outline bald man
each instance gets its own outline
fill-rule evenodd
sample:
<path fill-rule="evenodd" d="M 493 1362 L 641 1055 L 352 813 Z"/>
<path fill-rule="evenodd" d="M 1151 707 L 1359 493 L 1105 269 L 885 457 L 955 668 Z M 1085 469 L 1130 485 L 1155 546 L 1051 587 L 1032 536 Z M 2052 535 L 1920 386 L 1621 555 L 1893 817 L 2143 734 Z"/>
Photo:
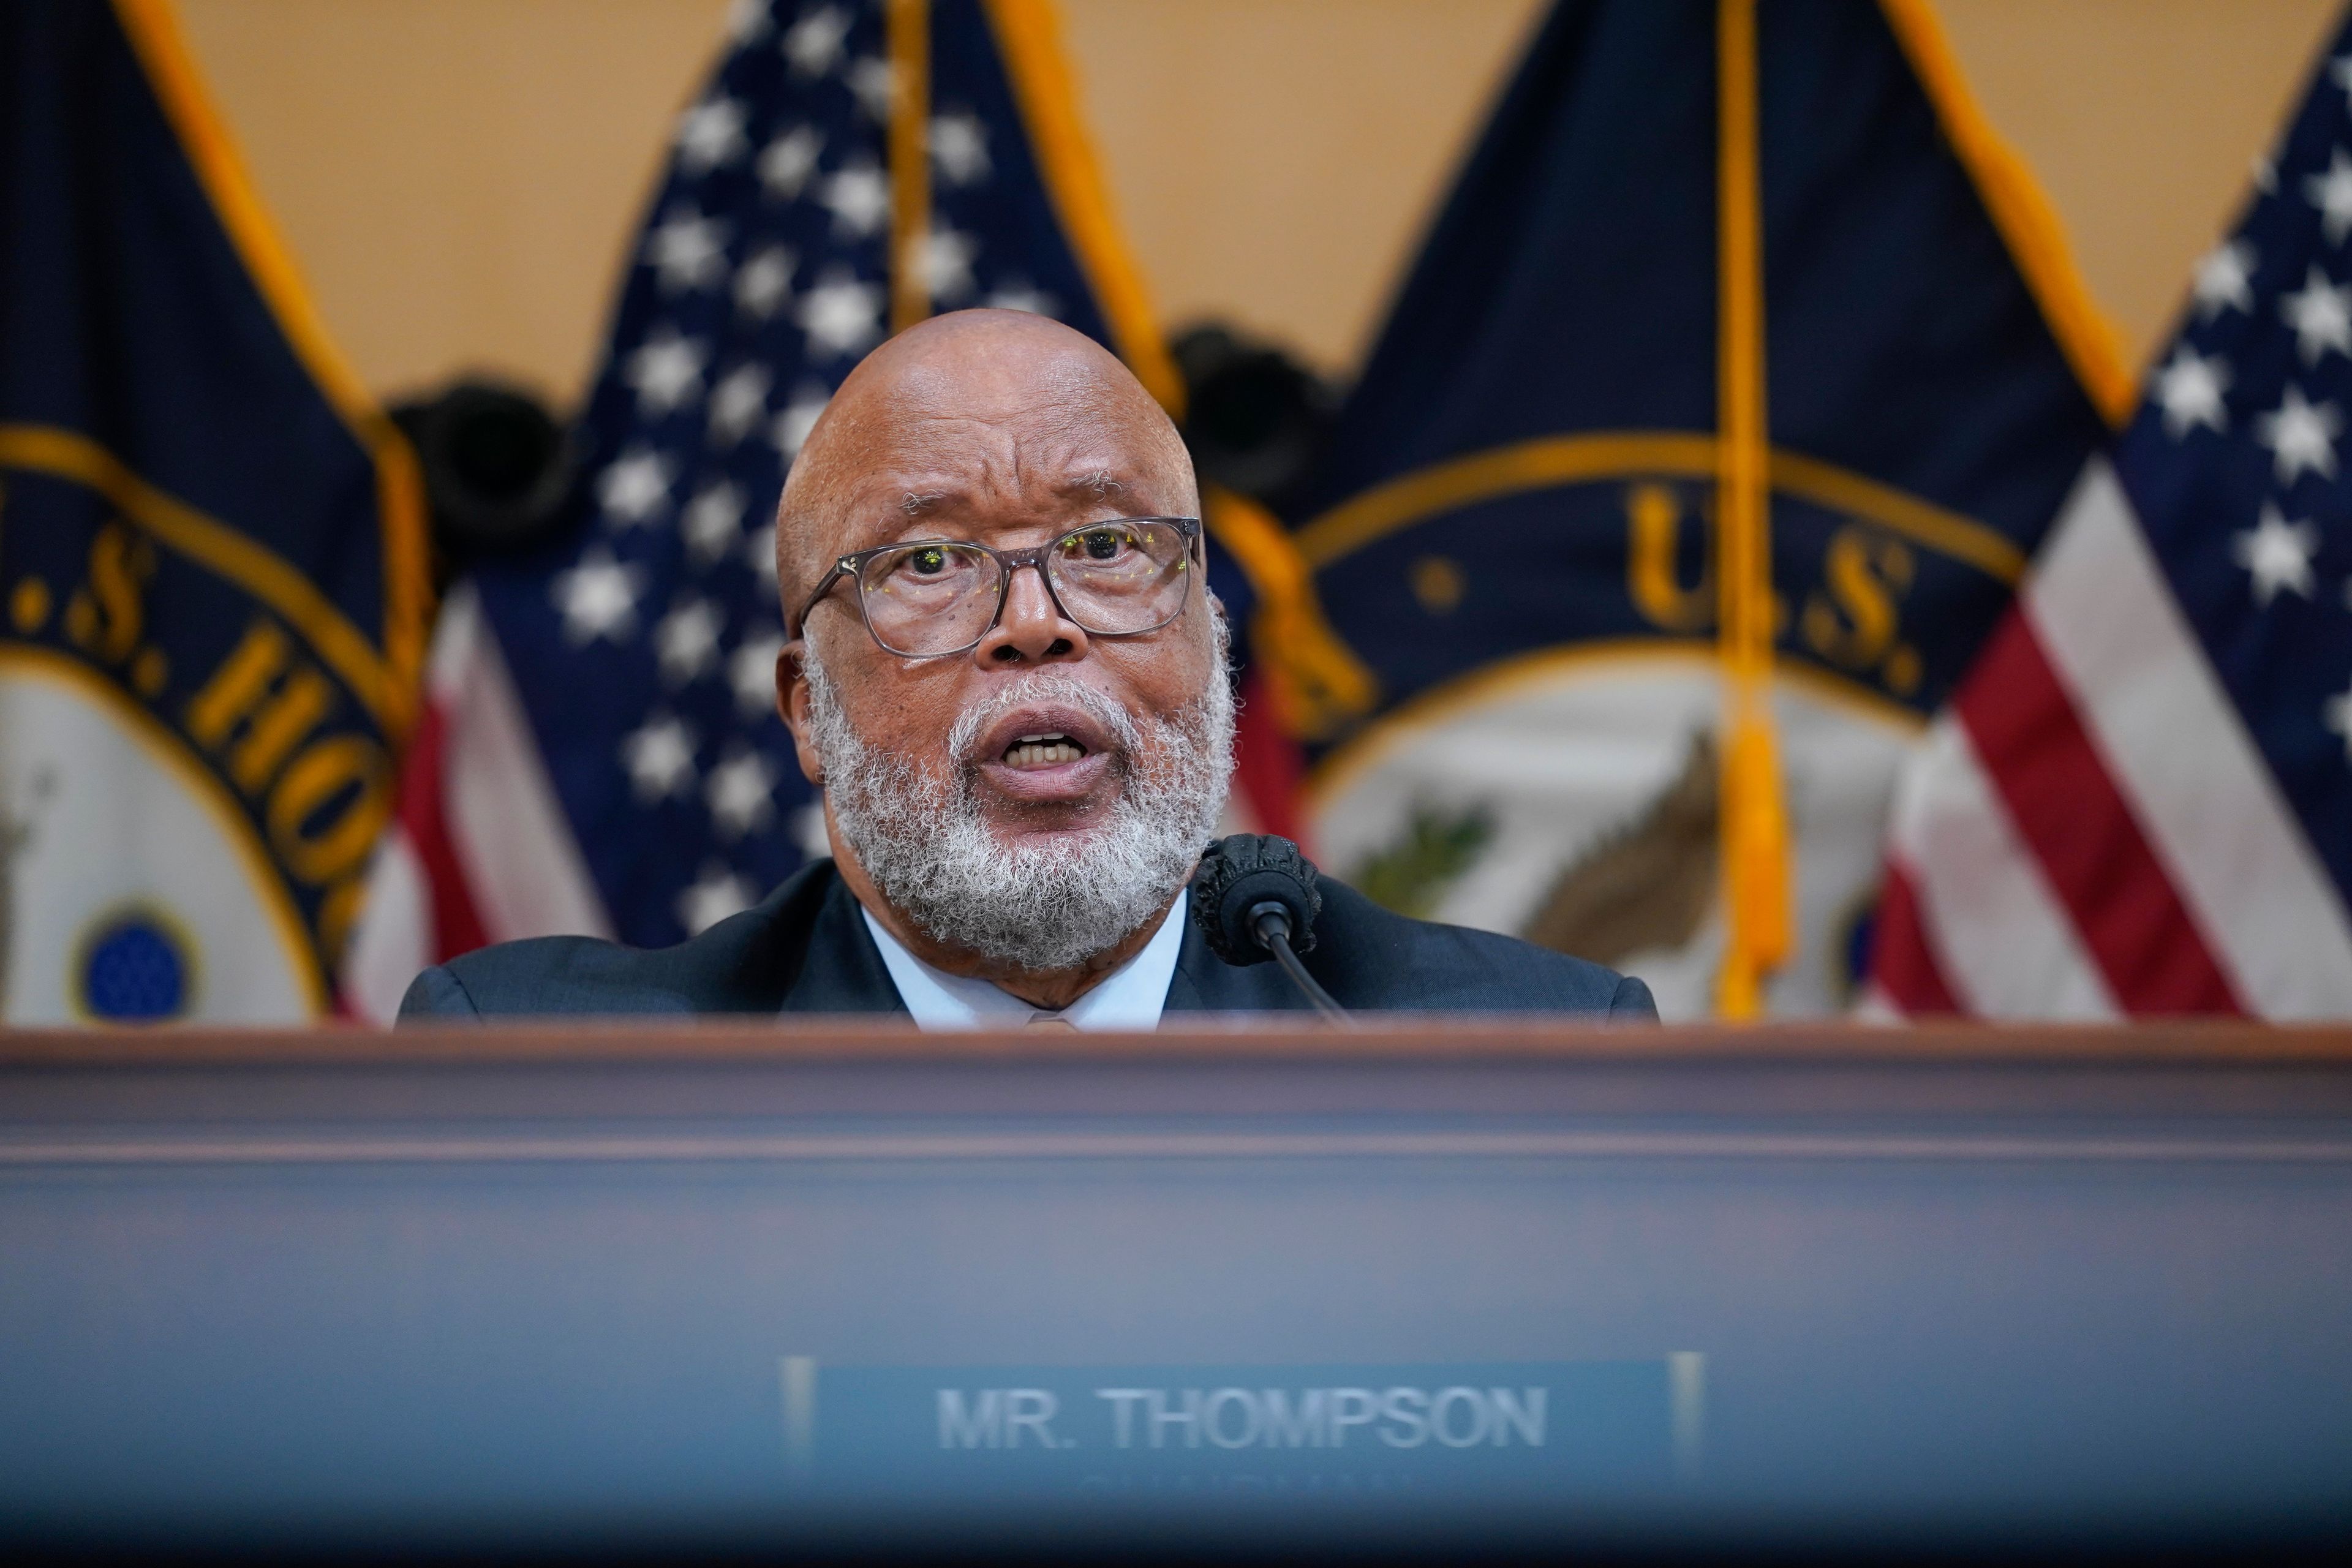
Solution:
<path fill-rule="evenodd" d="M 1294 1011 L 1308 1005 L 1273 964 L 1236 967 L 1219 960 L 1186 915 L 1185 890 L 1220 817 L 1233 766 L 1234 711 L 1223 609 L 1207 592 L 1198 489 L 1184 446 L 1166 416 L 1119 362 L 1087 337 L 1036 315 L 973 310 L 932 319 L 880 346 L 847 378 L 810 434 L 787 479 L 777 517 L 778 573 L 788 641 L 777 666 L 778 701 L 804 773 L 821 791 L 832 858 L 808 866 L 756 906 L 675 947 L 649 952 L 572 936 L 501 944 L 423 973 L 404 998 L 402 1018 L 551 1014 L 908 1013 L 925 1029 L 1051 1024 L 1092 1029 L 1151 1029 L 1168 1011 Z M 1575 1012 L 1647 1020 L 1655 1011 L 1642 982 L 1506 937 L 1406 920 L 1327 878 L 1307 967 L 1342 1005 L 1366 1010 Z"/>

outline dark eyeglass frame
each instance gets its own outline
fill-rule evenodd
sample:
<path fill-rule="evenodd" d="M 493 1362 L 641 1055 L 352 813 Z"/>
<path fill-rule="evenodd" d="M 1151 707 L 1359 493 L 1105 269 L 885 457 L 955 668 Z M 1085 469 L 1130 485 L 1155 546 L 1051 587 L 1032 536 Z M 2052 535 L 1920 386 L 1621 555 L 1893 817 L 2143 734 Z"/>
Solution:
<path fill-rule="evenodd" d="M 1115 632 L 1095 630 L 1068 609 L 1055 588 L 1048 554 L 1075 537 L 1100 529 L 1135 523 L 1172 524 L 1185 539 L 1185 554 L 1198 565 L 1204 565 L 1202 521 L 1196 517 L 1150 515 L 1104 519 L 1078 524 L 1038 546 L 1005 551 L 968 540 L 938 539 L 898 542 L 842 555 L 791 619 L 787 631 L 794 638 L 804 635 L 807 616 L 844 576 L 857 584 L 860 618 L 878 647 L 897 658 L 951 658 L 975 648 L 1001 622 L 1013 573 L 1024 568 L 1035 569 L 1058 615 L 1094 637 L 1125 637 L 1150 635 L 1175 622 L 1190 605 L 1190 591 L 1169 616 L 1150 626 Z M 920 654 L 905 654 L 883 642 L 865 607 L 862 569 L 866 562 L 881 554 L 928 546 L 977 550 L 992 559 L 1000 568 L 996 603 L 988 621 L 971 640 L 955 648 Z"/>

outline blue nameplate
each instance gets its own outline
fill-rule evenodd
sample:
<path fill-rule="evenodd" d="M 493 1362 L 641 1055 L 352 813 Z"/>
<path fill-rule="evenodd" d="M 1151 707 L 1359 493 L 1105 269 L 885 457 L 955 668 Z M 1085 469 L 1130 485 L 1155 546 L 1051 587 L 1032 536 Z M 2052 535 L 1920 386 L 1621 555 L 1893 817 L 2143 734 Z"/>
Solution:
<path fill-rule="evenodd" d="M 1665 1489 L 1695 1472 L 1700 1438 L 1702 1357 L 1686 1352 L 1654 1361 L 1376 1364 L 856 1367 L 787 1357 L 782 1364 L 786 1460 L 800 1489 L 813 1500 L 1064 1496 L 1144 1501 L 1177 1497 L 1504 1496 L 1535 1502 L 1600 1489 L 1614 1496 Z"/>

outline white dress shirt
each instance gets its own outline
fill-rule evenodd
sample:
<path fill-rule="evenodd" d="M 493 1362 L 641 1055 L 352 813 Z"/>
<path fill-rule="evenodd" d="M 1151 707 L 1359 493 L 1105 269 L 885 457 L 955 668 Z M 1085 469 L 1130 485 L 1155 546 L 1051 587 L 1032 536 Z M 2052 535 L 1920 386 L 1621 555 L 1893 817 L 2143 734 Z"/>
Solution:
<path fill-rule="evenodd" d="M 1087 1031 L 1150 1031 L 1158 1026 L 1181 948 L 1185 899 L 1178 898 L 1146 946 L 1060 1012 L 1040 1009 L 983 980 L 945 973 L 910 952 L 862 905 L 860 910 L 900 996 L 921 1031 L 1027 1026 L 1035 1023 L 1060 1023 Z"/>

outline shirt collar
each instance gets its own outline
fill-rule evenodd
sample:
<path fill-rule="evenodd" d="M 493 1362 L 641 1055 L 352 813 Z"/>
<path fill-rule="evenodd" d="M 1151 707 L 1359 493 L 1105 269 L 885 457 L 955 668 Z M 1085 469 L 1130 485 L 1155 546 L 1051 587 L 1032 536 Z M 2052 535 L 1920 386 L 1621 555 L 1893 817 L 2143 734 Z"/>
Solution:
<path fill-rule="evenodd" d="M 1040 1009 L 985 981 L 945 973 L 911 953 L 860 903 L 860 910 L 900 996 L 919 1028 L 926 1031 L 1024 1026 L 1039 1020 L 1057 1020 L 1087 1031 L 1150 1031 L 1158 1026 L 1182 945 L 1184 898 L 1175 900 L 1150 941 L 1127 962 L 1060 1012 Z"/>

